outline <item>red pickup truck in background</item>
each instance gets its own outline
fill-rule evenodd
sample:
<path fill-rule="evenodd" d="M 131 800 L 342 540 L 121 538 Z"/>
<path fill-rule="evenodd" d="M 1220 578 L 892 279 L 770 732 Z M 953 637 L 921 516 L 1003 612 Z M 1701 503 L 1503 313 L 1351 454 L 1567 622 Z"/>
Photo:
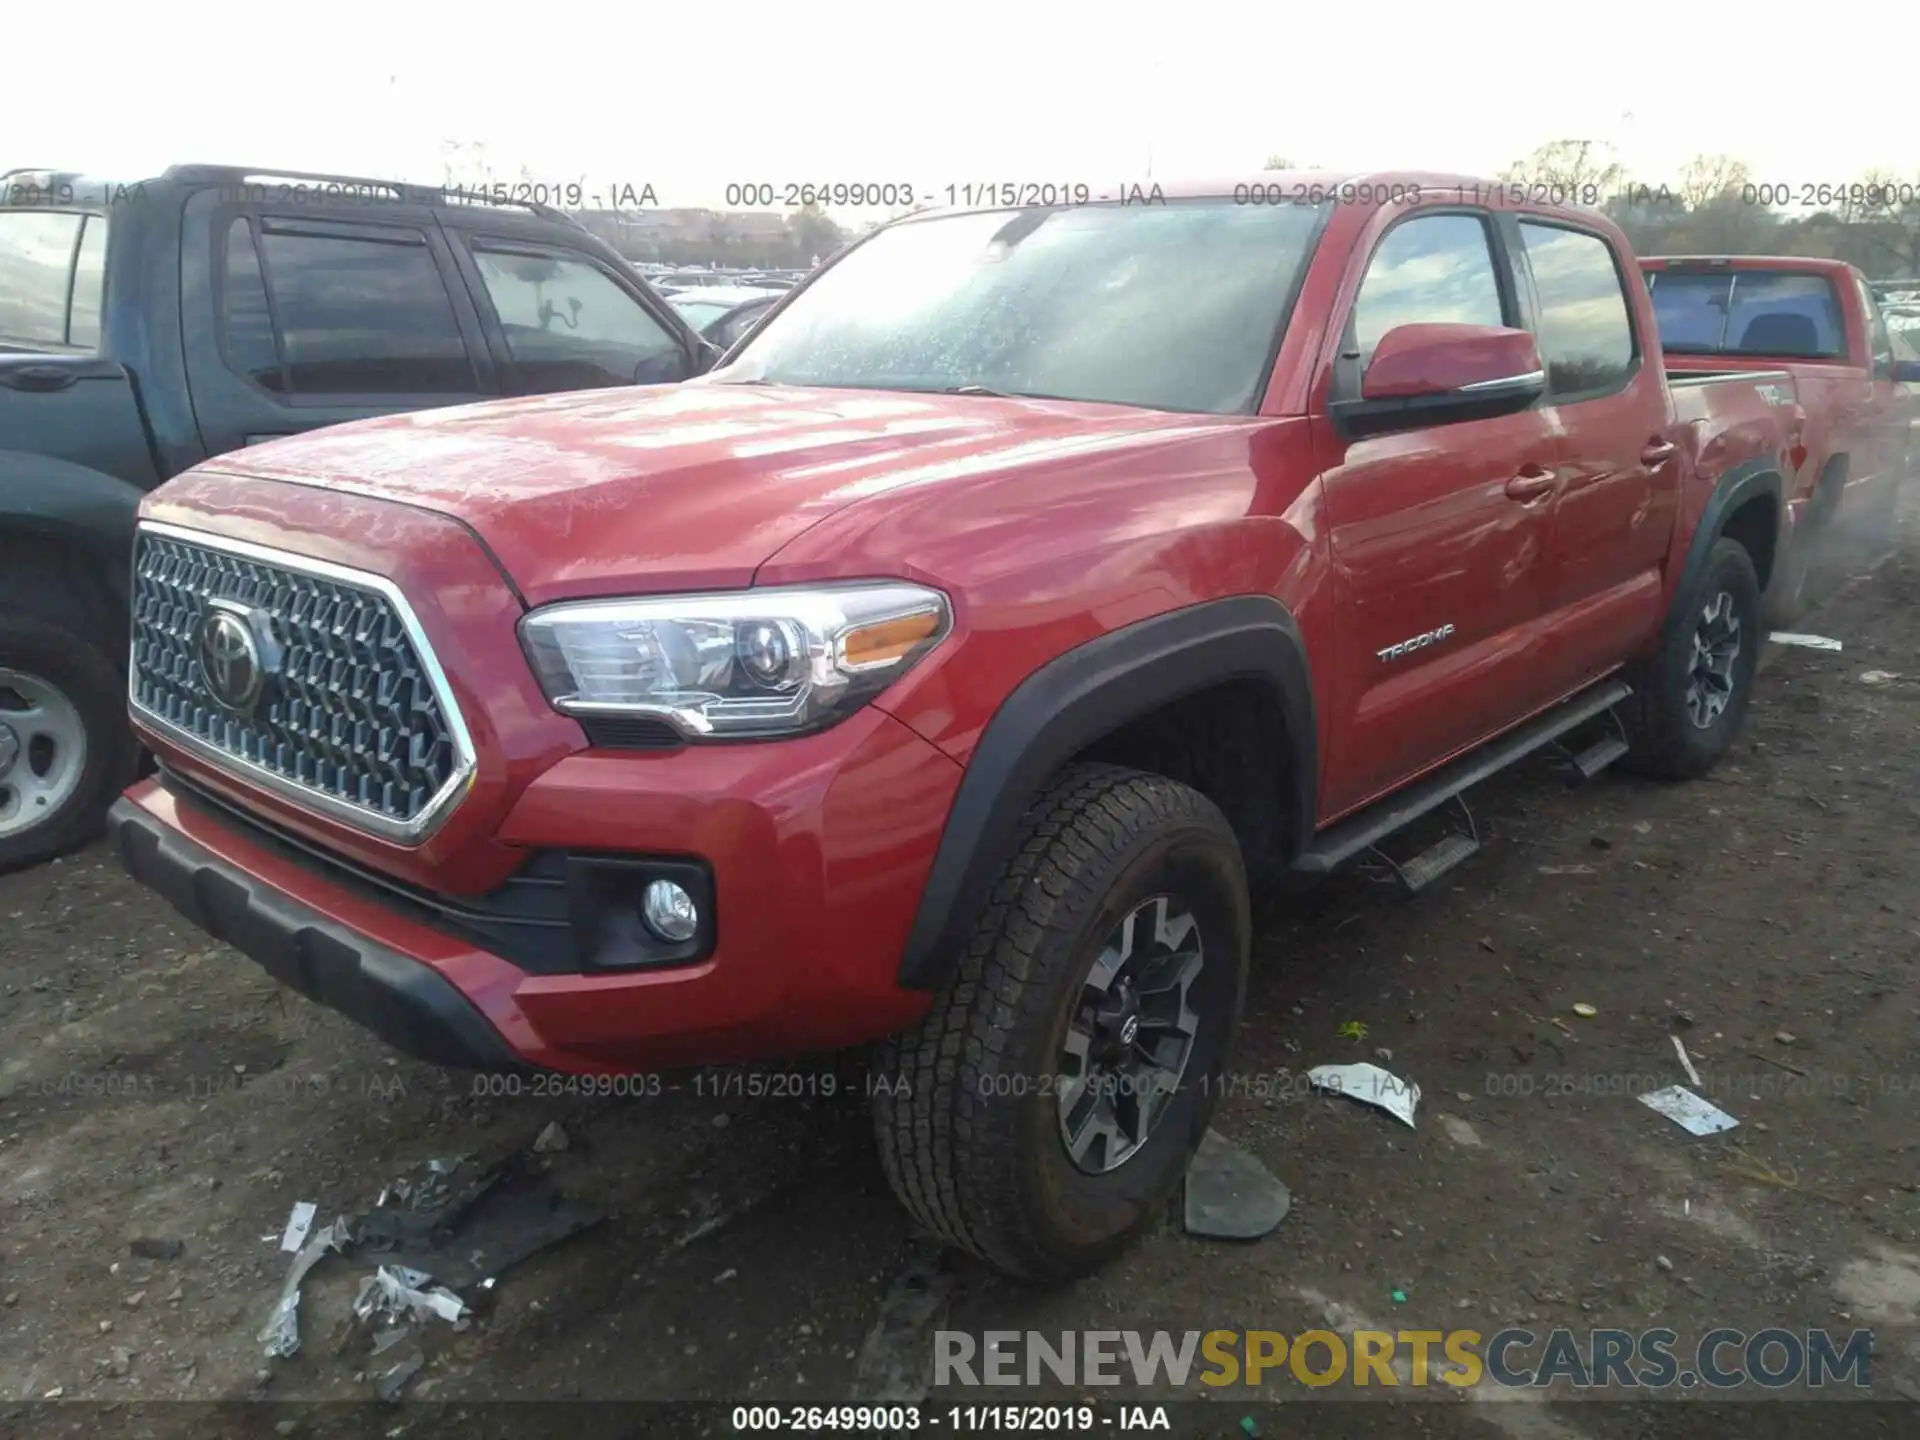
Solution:
<path fill-rule="evenodd" d="M 1862 272 L 1845 261 L 1802 257 L 1642 257 L 1669 374 L 1734 374 L 1759 368 L 1784 370 L 1793 377 L 1795 397 L 1805 412 L 1804 457 L 1788 494 L 1789 538 L 1776 578 L 1765 599 L 1773 622 L 1787 624 L 1804 608 L 1808 575 L 1819 545 L 1835 518 L 1883 535 L 1893 522 L 1899 490 L 1911 467 L 1912 403 L 1900 382 L 1920 377 L 1898 358 L 1878 301 Z"/>
<path fill-rule="evenodd" d="M 1526 203 L 1470 177 L 1264 175 L 1251 183 L 1120 192 L 1077 207 L 917 214 L 876 230 L 788 295 L 716 372 L 678 387 L 513 400 L 342 426 L 208 460 L 147 498 L 136 543 L 131 712 L 161 767 L 114 806 L 111 829 L 132 874 L 285 982 L 434 1062 L 598 1075 L 869 1044 L 879 1153 L 898 1195 L 933 1231 L 1017 1276 L 1071 1275 L 1113 1253 L 1177 1184 L 1223 1089 L 1248 977 L 1251 886 L 1363 859 L 1417 891 L 1478 848 L 1462 792 L 1522 757 L 1557 754 L 1575 779 L 1622 759 L 1669 778 L 1699 775 L 1728 750 L 1747 706 L 1795 454 L 1804 445 L 1785 376 L 1668 378 L 1649 294 L 1622 233 L 1600 214 Z"/>

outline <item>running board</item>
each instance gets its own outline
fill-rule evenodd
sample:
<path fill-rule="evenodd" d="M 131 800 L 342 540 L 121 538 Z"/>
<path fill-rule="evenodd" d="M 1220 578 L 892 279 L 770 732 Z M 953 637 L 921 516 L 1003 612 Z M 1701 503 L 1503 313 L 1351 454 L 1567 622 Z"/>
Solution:
<path fill-rule="evenodd" d="M 1615 679 L 1589 688 L 1512 731 L 1495 738 L 1424 779 L 1319 833 L 1292 865 L 1294 873 L 1323 875 L 1473 786 L 1548 745 L 1561 736 L 1614 707 L 1631 695 L 1631 687 Z M 1446 869 L 1466 856 L 1449 857 Z"/>
<path fill-rule="evenodd" d="M 1628 753 L 1630 746 L 1625 740 L 1615 734 L 1601 738 L 1571 757 L 1570 764 L 1582 779 L 1590 779 Z"/>

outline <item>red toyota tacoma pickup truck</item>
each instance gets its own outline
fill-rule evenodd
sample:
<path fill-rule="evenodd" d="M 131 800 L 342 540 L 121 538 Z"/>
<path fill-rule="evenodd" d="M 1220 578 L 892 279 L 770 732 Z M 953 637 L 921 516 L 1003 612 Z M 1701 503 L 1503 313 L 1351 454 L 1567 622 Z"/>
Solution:
<path fill-rule="evenodd" d="M 433 1062 L 617 1076 L 874 1043 L 869 1080 L 883 1165 L 906 1206 L 940 1236 L 1021 1277 L 1083 1272 L 1122 1244 L 1178 1182 L 1220 1095 L 1248 981 L 1251 887 L 1363 858 L 1418 890 L 1476 846 L 1443 823 L 1463 789 L 1525 755 L 1556 750 L 1576 775 L 1625 757 L 1663 776 L 1696 776 L 1728 750 L 1747 706 L 1798 430 L 1771 379 L 1668 380 L 1649 295 L 1621 231 L 1596 213 L 1521 204 L 1472 179 L 1410 174 L 1342 180 L 1281 174 L 1069 207 L 917 214 L 877 230 L 796 290 L 709 376 L 664 390 L 540 397 L 350 424 L 208 460 L 147 498 L 136 542 L 131 711 L 161 768 L 115 804 L 111 829 L 131 874 L 285 982 Z"/>
<path fill-rule="evenodd" d="M 1690 256 L 1642 258 L 1669 375 L 1732 375 L 1759 369 L 1784 370 L 1792 379 L 1795 398 L 1804 410 L 1803 455 L 1789 479 L 1786 544 L 1764 604 L 1774 623 L 1788 624 L 1804 608 L 1810 563 L 1836 516 L 1882 533 L 1893 523 L 1900 488 L 1910 470 L 1913 405 L 1903 385 L 1920 379 L 1920 366 L 1899 359 L 1876 297 L 1863 273 L 1846 261 L 1806 257 Z"/>

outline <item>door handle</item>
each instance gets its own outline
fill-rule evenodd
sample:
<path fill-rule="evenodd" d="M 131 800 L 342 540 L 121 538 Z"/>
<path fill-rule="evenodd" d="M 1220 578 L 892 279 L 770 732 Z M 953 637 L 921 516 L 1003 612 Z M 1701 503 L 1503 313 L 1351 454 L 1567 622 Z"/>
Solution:
<path fill-rule="evenodd" d="M 1556 477 L 1552 472 L 1529 466 L 1506 481 L 1505 492 L 1509 497 L 1523 502 L 1539 498 L 1552 490 L 1556 483 Z"/>
<path fill-rule="evenodd" d="M 1677 445 L 1673 442 L 1665 440 L 1655 440 L 1648 443 L 1641 453 L 1640 457 L 1643 465 L 1654 466 L 1664 462 L 1676 453 Z"/>
<path fill-rule="evenodd" d="M 10 388 L 27 392 L 46 393 L 70 388 L 78 378 L 72 371 L 52 366 L 30 366 L 0 372 L 0 383 Z"/>

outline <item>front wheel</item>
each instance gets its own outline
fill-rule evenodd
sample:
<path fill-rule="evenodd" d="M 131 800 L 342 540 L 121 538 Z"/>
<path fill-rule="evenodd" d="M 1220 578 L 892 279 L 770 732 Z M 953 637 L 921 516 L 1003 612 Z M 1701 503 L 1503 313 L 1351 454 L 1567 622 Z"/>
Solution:
<path fill-rule="evenodd" d="M 883 1043 L 876 1056 L 875 1121 L 884 1168 L 900 1200 L 934 1234 L 1018 1278 L 1046 1281 L 1086 1273 L 1121 1248 L 1177 1186 L 1217 1104 L 1244 997 L 1251 927 L 1245 871 L 1234 835 L 1217 807 L 1184 784 L 1103 764 L 1069 767 L 1029 809 L 1019 841 L 999 874 L 956 973 L 920 1025 Z"/>
<path fill-rule="evenodd" d="M 91 838 L 99 829 L 114 795 L 133 779 L 139 752 L 126 717 L 125 687 L 117 668 L 83 639 L 38 618 L 0 610 L 0 871 L 48 858 Z"/>
<path fill-rule="evenodd" d="M 1748 551 L 1734 540 L 1715 540 L 1706 565 L 1682 592 L 1662 634 L 1660 650 L 1637 667 L 1627 715 L 1631 744 L 1629 763 L 1644 772 L 1675 779 L 1699 777 L 1729 750 L 1744 718 L 1761 649 L 1765 641 L 1759 583 Z"/>

